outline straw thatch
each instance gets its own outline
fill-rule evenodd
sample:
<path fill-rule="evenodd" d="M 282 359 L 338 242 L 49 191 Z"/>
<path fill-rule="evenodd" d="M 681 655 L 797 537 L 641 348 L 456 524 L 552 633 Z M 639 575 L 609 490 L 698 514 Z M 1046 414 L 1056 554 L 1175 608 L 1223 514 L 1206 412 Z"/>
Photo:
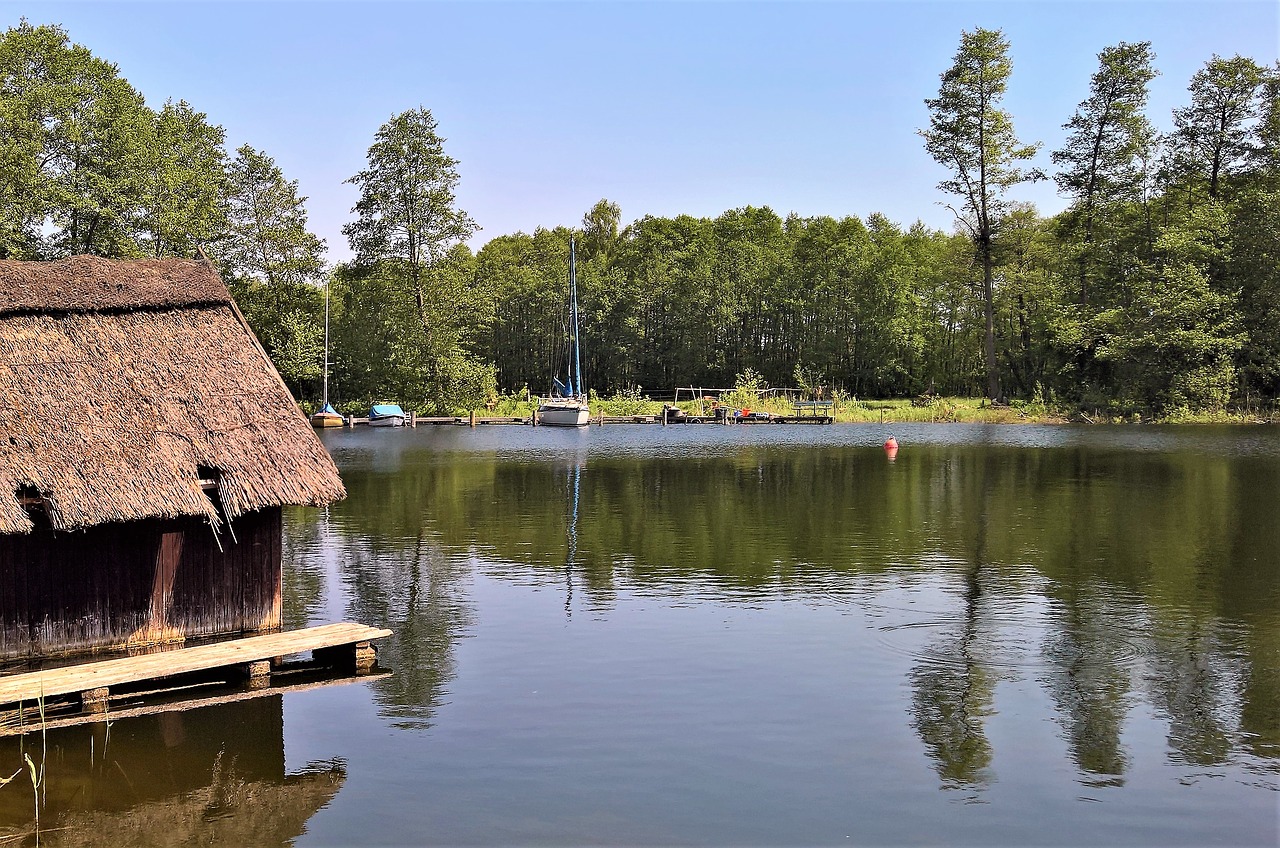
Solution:
<path fill-rule="evenodd" d="M 53 262 L 0 261 L 0 533 L 28 533 L 33 524 L 19 496 L 39 496 L 55 530 L 77 529 L 104 523 L 158 517 L 203 516 L 218 524 L 218 509 L 200 486 L 200 472 L 214 476 L 225 516 L 232 518 L 256 509 L 289 504 L 320 505 L 346 494 L 332 461 L 246 325 L 213 267 L 207 262 L 179 260 L 113 261 L 88 256 Z"/>

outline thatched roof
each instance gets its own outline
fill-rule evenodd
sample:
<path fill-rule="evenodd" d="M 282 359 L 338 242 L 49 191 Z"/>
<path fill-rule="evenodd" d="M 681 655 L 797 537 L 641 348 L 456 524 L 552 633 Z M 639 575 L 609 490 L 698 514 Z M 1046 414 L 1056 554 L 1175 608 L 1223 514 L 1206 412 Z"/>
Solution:
<path fill-rule="evenodd" d="M 68 530 L 109 522 L 158 517 L 205 516 L 217 524 L 217 509 L 200 486 L 200 471 L 216 476 L 223 508 L 229 517 L 269 506 L 328 503 L 345 495 L 336 468 L 240 315 L 213 267 L 208 262 L 181 260 L 115 261 L 90 256 L 52 262 L 0 261 L 0 533 L 28 532 L 33 525 L 19 495 L 39 495 L 55 529 Z"/>

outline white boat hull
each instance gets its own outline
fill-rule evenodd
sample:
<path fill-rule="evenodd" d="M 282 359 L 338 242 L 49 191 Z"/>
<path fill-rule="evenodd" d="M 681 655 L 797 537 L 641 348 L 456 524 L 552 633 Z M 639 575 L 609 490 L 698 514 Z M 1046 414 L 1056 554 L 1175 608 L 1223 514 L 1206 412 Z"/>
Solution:
<path fill-rule="evenodd" d="M 585 426 L 589 423 L 590 412 L 587 403 L 569 403 L 548 403 L 541 405 L 538 409 L 539 424 L 546 426 L 568 426 L 572 427 Z"/>
<path fill-rule="evenodd" d="M 375 418 L 371 417 L 368 422 L 369 426 L 378 427 L 387 427 L 402 426 L 406 423 L 404 417 L 392 415 L 393 416 L 382 416 Z"/>

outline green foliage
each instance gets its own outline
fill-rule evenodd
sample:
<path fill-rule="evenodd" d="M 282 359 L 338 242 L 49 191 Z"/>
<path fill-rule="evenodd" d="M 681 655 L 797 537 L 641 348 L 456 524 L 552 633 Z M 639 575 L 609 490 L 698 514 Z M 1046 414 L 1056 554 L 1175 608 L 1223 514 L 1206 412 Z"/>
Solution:
<path fill-rule="evenodd" d="M 1240 315 L 1247 339 L 1241 353 L 1242 367 L 1253 391 L 1272 398 L 1280 396 L 1280 188 L 1260 188 L 1244 191 L 1232 206 L 1229 230 L 1233 235 L 1232 249 L 1223 261 L 1224 288 L 1240 291 Z"/>
<path fill-rule="evenodd" d="M 1173 112 L 1175 131 L 1172 139 L 1174 164 L 1179 172 L 1207 187 L 1208 198 L 1219 199 L 1224 178 L 1233 173 L 1246 159 L 1250 150 L 1250 126 L 1257 113 L 1256 93 L 1264 77 L 1264 70 L 1252 59 L 1238 55 L 1228 60 L 1215 56 L 1192 78 L 1189 88 L 1191 104 Z"/>
<path fill-rule="evenodd" d="M 1131 280 L 1128 303 L 1100 312 L 1094 321 L 1101 341 L 1096 355 L 1115 366 L 1119 398 L 1132 400 L 1145 409 L 1160 413 L 1179 408 L 1219 410 L 1225 406 L 1235 382 L 1236 372 L 1233 357 L 1246 341 L 1239 331 L 1235 296 L 1212 289 L 1207 268 L 1219 257 L 1228 219 L 1218 204 L 1208 204 L 1191 216 L 1184 226 L 1169 229 L 1158 239 L 1156 264 L 1141 269 Z"/>
<path fill-rule="evenodd" d="M 396 115 L 379 129 L 367 154 L 367 168 L 346 181 L 355 185 L 361 194 L 353 210 L 358 219 L 342 228 L 361 263 L 370 264 L 389 259 L 403 262 L 415 273 L 438 262 L 455 245 L 467 239 L 475 231 L 474 221 L 454 204 L 458 179 L 457 161 L 443 152 L 444 139 L 437 134 L 438 125 L 428 109 L 419 108 Z"/>
<path fill-rule="evenodd" d="M 228 287 L 249 324 L 296 397 L 301 398 L 311 394 L 318 396 L 323 358 L 324 296 L 323 289 L 312 284 L 296 282 L 278 282 L 272 285 L 257 277 L 227 277 Z"/>
<path fill-rule="evenodd" d="M 184 101 L 177 103 L 167 102 L 146 135 L 138 226 L 145 235 L 142 240 L 148 252 L 157 258 L 170 255 L 193 256 L 197 248 L 207 245 L 226 231 L 227 171 L 223 128 L 209 124 L 204 114 L 196 111 Z"/>
<path fill-rule="evenodd" d="M 589 400 L 593 413 L 600 413 L 613 416 L 644 415 L 657 414 L 661 409 L 661 404 L 641 394 L 641 389 L 638 385 L 630 388 L 620 390 L 607 398 L 601 398 L 592 389 L 589 396 Z"/>
<path fill-rule="evenodd" d="M 940 189 L 961 198 L 963 216 L 978 235 L 988 233 L 1002 206 L 1001 194 L 1014 185 L 1037 177 L 1037 173 L 1019 168 L 1017 162 L 1031 159 L 1039 145 L 1023 145 L 1015 136 L 1011 116 L 999 107 L 1012 72 L 1012 64 L 1008 57 L 1009 43 L 1001 31 L 978 28 L 971 32 L 962 33 L 960 46 L 951 67 L 942 74 L 938 97 L 926 100 L 930 113 L 930 128 L 920 131 L 927 151 L 942 165 L 956 173 L 938 184 Z"/>
<path fill-rule="evenodd" d="M 740 408 L 757 409 L 761 408 L 762 394 L 769 386 L 760 374 L 749 368 L 736 376 L 733 391 L 722 394 L 720 398 L 721 403 L 732 408 Z"/>
<path fill-rule="evenodd" d="M 92 253 L 109 256 L 135 256 L 141 252 L 136 224 L 145 195 L 148 144 L 157 118 L 145 107 L 141 95 L 117 74 L 115 66 L 93 56 L 85 47 L 71 44 L 65 31 L 55 26 L 34 27 L 25 21 L 0 37 L 0 111 L 5 130 L 0 146 L 0 198 L 5 201 L 0 212 L 0 254 L 33 258 Z"/>
<path fill-rule="evenodd" d="M 304 310 L 296 309 L 284 314 L 269 337 L 273 361 L 281 375 L 290 385 L 300 387 L 321 378 L 324 354 L 324 341 L 323 330 Z"/>
<path fill-rule="evenodd" d="M 1153 56 L 1150 43 L 1129 44 L 1122 42 L 1099 53 L 1099 69 L 1091 79 L 1090 96 L 1078 106 L 1074 117 L 1063 127 L 1071 131 L 1064 147 L 1052 154 L 1053 162 L 1062 169 L 1054 176 L 1061 191 L 1074 201 L 1064 221 L 1069 246 L 1077 252 L 1079 303 L 1087 305 L 1099 264 L 1107 255 L 1096 242 L 1107 239 L 1107 228 L 1122 205 L 1139 199 L 1155 140 L 1155 131 L 1144 112 L 1148 95 L 1147 86 L 1157 73 L 1152 66 Z"/>
<path fill-rule="evenodd" d="M 272 158 L 248 145 L 243 145 L 237 151 L 228 171 L 228 228 L 218 254 L 227 276 L 258 280 L 269 287 L 288 286 L 322 281 L 326 243 L 308 230 L 305 197 L 299 196 L 297 181 L 287 181 Z"/>

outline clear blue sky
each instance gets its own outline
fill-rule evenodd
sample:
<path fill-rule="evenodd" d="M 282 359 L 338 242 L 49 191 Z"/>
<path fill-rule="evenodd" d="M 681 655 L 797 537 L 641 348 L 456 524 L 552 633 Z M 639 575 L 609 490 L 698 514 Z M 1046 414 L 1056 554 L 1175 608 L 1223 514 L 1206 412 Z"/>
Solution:
<path fill-rule="evenodd" d="M 186 100 L 226 130 L 229 149 L 248 143 L 272 156 L 308 198 L 310 221 L 336 262 L 351 255 L 341 231 L 357 196 L 344 181 L 360 169 L 377 128 L 395 114 L 421 105 L 433 111 L 450 154 L 460 161 L 459 204 L 484 228 L 471 242 L 476 249 L 491 237 L 543 226 L 574 225 L 600 197 L 619 203 L 625 223 L 646 214 L 711 216 L 744 205 L 769 206 L 781 215 L 885 215 L 905 226 L 918 219 L 938 228 L 952 227 L 935 186 L 944 173 L 926 155 L 915 131 L 928 123 L 924 99 L 936 95 L 939 75 L 952 61 L 962 29 L 1001 28 L 1010 40 L 1014 70 L 1005 103 L 1022 141 L 1042 141 L 1041 166 L 1063 139 L 1062 125 L 1086 94 L 1098 50 L 1121 41 L 1152 41 L 1161 75 L 1151 86 L 1150 115 L 1160 128 L 1170 127 L 1170 110 L 1185 103 L 1188 79 L 1211 55 L 1247 54 L 1265 65 L 1275 62 L 1280 38 L 1280 3 L 1270 0 L 1183 2 L 1152 0 L 1053 2 L 541 2 L 11 3 L 0 0 L 0 21 L 62 24 L 73 40 L 115 64 L 154 109 L 170 98 Z M 1013 198 L 1035 202 L 1045 214 L 1064 206 L 1050 182 L 1014 190 Z"/>

